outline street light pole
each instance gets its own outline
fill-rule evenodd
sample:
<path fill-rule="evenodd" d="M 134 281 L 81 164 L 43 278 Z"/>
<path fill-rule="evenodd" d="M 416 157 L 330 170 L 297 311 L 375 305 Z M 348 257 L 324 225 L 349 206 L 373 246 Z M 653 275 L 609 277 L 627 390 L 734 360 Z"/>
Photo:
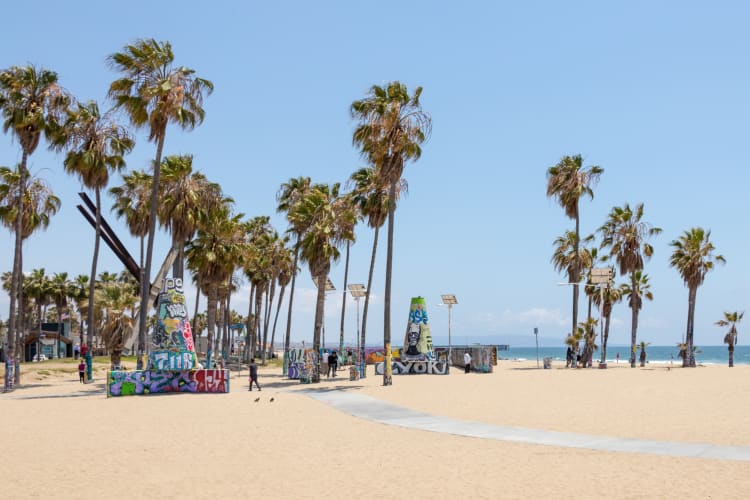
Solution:
<path fill-rule="evenodd" d="M 450 366 L 452 358 L 452 349 L 451 326 L 451 312 L 452 306 L 458 304 L 456 296 L 452 294 L 441 294 L 442 303 L 448 307 L 448 339 L 449 343 L 448 356 L 448 360 L 447 364 Z"/>
<path fill-rule="evenodd" d="M 357 303 L 357 337 L 356 341 L 357 347 L 357 368 L 360 378 L 364 378 L 366 374 L 365 372 L 364 355 L 363 356 L 364 345 L 361 345 L 360 328 L 360 320 L 359 311 L 360 299 L 366 295 L 366 287 L 362 284 L 349 284 L 348 287 L 350 293 L 355 299 Z"/>

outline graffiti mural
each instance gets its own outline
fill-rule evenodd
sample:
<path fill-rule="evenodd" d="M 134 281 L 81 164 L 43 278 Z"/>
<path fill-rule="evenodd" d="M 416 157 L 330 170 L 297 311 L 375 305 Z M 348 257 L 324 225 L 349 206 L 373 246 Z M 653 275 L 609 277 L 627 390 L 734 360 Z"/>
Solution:
<path fill-rule="evenodd" d="M 436 361 L 392 361 L 392 371 L 394 375 L 409 374 L 407 375 L 418 374 L 423 374 L 446 375 L 449 373 L 448 363 Z M 380 362 L 375 364 L 375 372 L 378 376 L 383 374 L 385 363 Z"/>
<path fill-rule="evenodd" d="M 425 300 L 423 297 L 412 297 L 404 343 L 404 347 L 400 357 L 402 361 L 426 361 L 434 359 L 433 346 Z"/>
<path fill-rule="evenodd" d="M 134 395 L 156 394 L 174 392 L 203 393 L 229 393 L 229 370 L 210 370 L 172 371 L 153 370 L 131 371 L 109 371 L 107 379 L 107 397 Z"/>
<path fill-rule="evenodd" d="M 189 370 L 197 367 L 197 359 L 184 296 L 181 278 L 165 279 L 163 287 L 158 299 L 158 316 L 157 323 L 152 336 L 151 349 L 149 360 L 149 368 L 157 370 Z"/>
<path fill-rule="evenodd" d="M 313 349 L 291 349 L 285 354 L 287 369 L 286 373 L 289 379 L 299 379 L 312 374 L 315 368 L 317 360 Z"/>
<path fill-rule="evenodd" d="M 453 347 L 451 357 L 451 365 L 464 367 L 464 353 L 468 351 L 471 356 L 471 370 L 476 372 L 485 373 L 493 373 L 493 365 L 497 364 L 496 346 L 473 346 L 471 347 Z"/>

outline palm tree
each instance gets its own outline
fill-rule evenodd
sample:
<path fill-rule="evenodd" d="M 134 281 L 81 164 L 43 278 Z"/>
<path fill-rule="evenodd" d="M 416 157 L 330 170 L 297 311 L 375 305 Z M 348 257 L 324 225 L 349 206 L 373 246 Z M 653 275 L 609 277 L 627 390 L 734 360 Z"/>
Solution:
<path fill-rule="evenodd" d="M 109 96 L 114 100 L 116 108 L 124 109 L 135 128 L 149 127 L 149 140 L 156 143 L 156 154 L 153 166 L 153 179 L 151 193 L 148 240 L 145 265 L 142 273 L 138 352 L 142 353 L 145 348 L 146 325 L 148 314 L 152 258 L 160 181 L 160 170 L 167 125 L 171 122 L 186 130 L 191 130 L 203 121 L 205 113 L 202 107 L 204 93 L 210 94 L 214 87 L 210 81 L 197 77 L 194 70 L 183 66 L 173 66 L 174 56 L 170 42 L 159 42 L 153 39 L 141 39 L 124 47 L 122 52 L 112 54 L 107 58 L 113 68 L 126 76 L 116 80 L 110 85 Z M 139 354 L 137 369 L 141 369 L 144 363 Z"/>
<path fill-rule="evenodd" d="M 650 287 L 649 276 L 641 271 L 636 271 L 631 274 L 631 282 L 622 285 L 622 294 L 628 298 L 628 304 L 631 309 L 631 320 L 632 328 L 631 332 L 637 331 L 639 313 L 642 308 L 644 298 L 650 301 L 654 299 Z M 637 344 L 631 335 L 631 347 L 630 360 L 631 368 L 635 367 Z"/>
<path fill-rule="evenodd" d="M 646 348 L 650 343 L 643 341 L 641 341 L 639 345 L 640 351 L 639 359 L 640 365 L 640 367 L 645 367 L 647 357 Z"/>
<path fill-rule="evenodd" d="M 353 135 L 353 143 L 359 148 L 361 153 L 376 169 L 377 174 L 388 187 L 388 200 L 395 200 L 397 190 L 406 162 L 420 159 L 422 150 L 421 146 L 429 137 L 431 130 L 431 118 L 422 108 L 419 100 L 422 92 L 422 87 L 417 87 L 410 96 L 406 86 L 395 80 L 382 87 L 374 85 L 364 99 L 353 102 L 351 106 L 351 116 L 359 122 Z M 391 320 L 391 290 L 393 255 L 393 234 L 396 203 L 388 203 L 388 227 L 386 269 L 384 299 L 384 339 L 385 365 L 383 385 L 392 385 Z"/>
<path fill-rule="evenodd" d="M 59 346 L 60 348 L 60 340 L 63 335 L 63 316 L 66 312 L 67 306 L 67 300 L 71 293 L 72 288 L 72 284 L 68 277 L 68 273 L 64 272 L 59 273 L 55 273 L 52 278 L 52 298 L 54 302 L 56 311 L 58 327 L 57 356 L 59 359 L 60 355 Z"/>
<path fill-rule="evenodd" d="M 24 295 L 33 299 L 36 307 L 36 316 L 38 329 L 37 334 L 37 344 L 36 355 L 41 354 L 40 344 L 43 333 L 42 329 L 42 325 L 44 318 L 43 308 L 46 308 L 52 302 L 54 293 L 53 284 L 49 277 L 45 273 L 45 268 L 33 269 L 31 273 L 24 281 Z"/>
<path fill-rule="evenodd" d="M 614 259 L 618 266 L 621 275 L 630 274 L 630 290 L 637 290 L 639 274 L 644 268 L 644 262 L 653 256 L 653 248 L 647 241 L 650 237 L 660 234 L 662 230 L 642 220 L 644 211 L 643 203 L 636 205 L 634 211 L 627 203 L 622 207 L 613 206 L 605 223 L 599 229 L 603 237 L 601 245 L 602 249 L 609 248 L 608 259 Z M 632 310 L 631 333 L 631 349 L 630 364 L 633 369 L 636 365 L 635 357 L 638 321 L 638 313 L 643 302 L 638 299 L 629 301 Z M 637 309 L 632 307 L 637 304 Z"/>
<path fill-rule="evenodd" d="M 15 232 L 20 228 L 20 242 L 24 241 L 39 229 L 45 230 L 49 225 L 51 217 L 57 213 L 61 204 L 60 200 L 42 179 L 32 175 L 19 165 L 15 170 L 5 167 L 0 167 L 0 223 Z M 20 356 L 15 356 L 17 349 L 21 349 L 21 333 L 23 326 L 22 321 L 24 309 L 22 305 L 17 308 L 13 307 L 14 315 L 8 319 L 9 358 L 15 359 L 15 384 L 20 383 Z M 20 218 L 15 195 L 18 191 L 23 191 L 22 214 Z M 23 280 L 17 288 L 20 304 Z M 11 272 L 11 302 L 13 302 L 13 275 Z M 22 189 L 18 189 L 21 182 L 25 182 L 26 186 Z M 10 325 L 15 325 L 12 336 Z M 22 255 L 19 255 L 19 266 L 22 261 Z"/>
<path fill-rule="evenodd" d="M 714 323 L 720 327 L 730 326 L 730 331 L 724 336 L 724 342 L 728 347 L 728 367 L 734 367 L 734 350 L 737 343 L 738 334 L 736 326 L 742 319 L 745 313 L 736 311 L 732 312 L 724 311 L 724 318 Z"/>
<path fill-rule="evenodd" d="M 15 187 L 16 211 L 22 206 L 26 197 L 25 190 L 28 184 L 26 180 L 28 159 L 36 150 L 43 134 L 48 138 L 53 137 L 69 100 L 67 93 L 58 85 L 56 72 L 28 65 L 23 67 L 16 66 L 0 71 L 0 112 L 3 118 L 3 131 L 16 138 L 21 146 L 22 156 L 18 171 L 19 177 Z M 18 382 L 20 377 L 18 357 L 16 355 L 16 344 L 19 339 L 16 333 L 17 321 L 16 307 L 21 285 L 22 263 L 23 217 L 17 217 L 15 229 L 14 258 L 11 287 L 8 337 L 11 341 L 8 354 L 10 358 L 16 360 L 15 376 Z"/>
<path fill-rule="evenodd" d="M 222 200 L 221 188 L 218 184 L 212 183 L 200 172 L 194 172 L 192 166 L 193 157 L 189 155 L 175 155 L 165 157 L 162 163 L 161 170 L 160 203 L 158 212 L 160 224 L 172 233 L 172 247 L 179 252 L 173 266 L 173 277 L 183 279 L 184 270 L 184 245 L 192 238 L 200 223 L 206 220 L 207 215 L 217 204 L 232 200 Z"/>
<path fill-rule="evenodd" d="M 241 220 L 242 214 L 232 215 L 229 204 L 218 207 L 209 214 L 206 226 L 199 227 L 195 238 L 187 244 L 186 255 L 188 268 L 197 275 L 203 289 L 207 296 L 207 326 L 208 330 L 207 367 L 211 367 L 212 348 L 216 323 L 216 310 L 219 299 L 219 287 L 226 282 L 244 257 L 246 250 L 243 227 Z"/>
<path fill-rule="evenodd" d="M 293 235 L 295 239 L 293 243 L 294 253 L 294 257 L 292 269 L 291 282 L 286 330 L 284 345 L 284 352 L 287 353 L 289 349 L 291 331 L 293 303 L 296 280 L 298 270 L 299 248 L 298 243 L 301 239 L 307 227 L 300 225 L 294 225 L 289 218 L 290 211 L 299 203 L 301 199 L 311 189 L 311 181 L 310 177 L 300 177 L 296 178 L 292 178 L 280 187 L 276 197 L 278 203 L 277 208 L 277 213 L 286 212 L 288 221 L 290 224 L 289 232 Z M 296 224 L 301 224 L 305 221 L 301 221 Z"/>
<path fill-rule="evenodd" d="M 573 258 L 571 271 L 569 277 L 569 282 L 573 284 L 573 300 L 572 329 L 575 330 L 578 320 L 578 305 L 580 273 L 583 267 L 576 257 L 579 253 L 580 237 L 580 216 L 579 203 L 582 196 L 587 195 L 593 200 L 592 185 L 596 184 L 604 170 L 598 166 L 584 167 L 582 155 L 563 156 L 558 163 L 547 170 L 547 196 L 555 198 L 564 210 L 566 216 L 575 221 L 575 237 L 573 243 Z"/>
<path fill-rule="evenodd" d="M 65 172 L 79 177 L 83 185 L 95 191 L 95 241 L 91 269 L 91 276 L 96 276 L 101 232 L 101 191 L 109 182 L 110 173 L 122 170 L 125 166 L 124 155 L 132 150 L 135 144 L 125 129 L 114 121 L 110 113 L 102 115 L 96 102 L 90 101 L 85 104 L 79 104 L 68 112 L 68 116 L 55 147 L 68 150 L 64 160 Z M 94 325 L 93 319 L 94 309 L 94 280 L 90 282 L 87 328 L 87 344 L 92 345 Z"/>
<path fill-rule="evenodd" d="M 293 274 L 296 274 L 296 270 L 292 270 L 293 260 L 290 249 L 285 246 L 289 241 L 288 235 L 280 240 L 277 267 L 278 271 L 277 276 L 277 280 L 280 291 L 272 329 L 271 344 L 271 351 L 274 351 L 275 334 L 278 318 L 283 301 L 286 288 L 292 280 Z"/>
<path fill-rule="evenodd" d="M 122 352 L 126 341 L 130 337 L 135 322 L 132 314 L 127 313 L 137 307 L 138 302 L 137 289 L 134 290 L 131 283 L 118 282 L 103 283 L 96 291 L 96 304 L 103 313 L 100 329 L 100 334 L 106 348 L 110 353 L 111 368 L 114 369 L 120 366 Z"/>
<path fill-rule="evenodd" d="M 602 345 L 600 363 L 606 363 L 607 346 L 611 316 L 613 305 L 620 302 L 623 297 L 623 292 L 624 284 L 616 287 L 609 286 L 598 292 L 592 296 L 594 303 L 601 308 L 601 314 L 604 320 L 604 333 L 602 341 Z M 600 303 L 603 299 L 603 304 Z"/>
<path fill-rule="evenodd" d="M 710 239 L 710 232 L 698 227 L 685 231 L 678 239 L 673 240 L 670 244 L 674 249 L 670 259 L 670 266 L 677 269 L 689 291 L 687 328 L 686 333 L 687 355 L 683 362 L 683 366 L 695 367 L 695 360 L 693 351 L 694 343 L 694 324 L 695 304 L 698 287 L 702 284 L 707 274 L 713 269 L 716 262 L 725 263 L 723 255 L 714 255 L 715 248 Z"/>
<path fill-rule="evenodd" d="M 337 246 L 353 238 L 353 230 L 356 222 L 354 214 L 339 195 L 339 183 L 332 186 L 317 185 L 296 204 L 288 214 L 292 223 L 308 227 L 299 243 L 301 259 L 308 264 L 313 281 L 317 284 L 317 296 L 313 340 L 313 349 L 316 354 L 317 361 L 313 379 L 316 383 L 320 381 L 320 340 L 324 314 L 325 287 L 332 261 L 336 261 L 341 256 Z"/>
<path fill-rule="evenodd" d="M 150 175 L 139 169 L 123 176 L 123 185 L 110 188 L 109 193 L 116 199 L 112 208 L 118 218 L 124 218 L 129 231 L 132 236 L 139 238 L 140 242 L 140 254 L 139 265 L 142 272 L 144 265 L 144 239 L 148 235 L 150 210 L 149 205 L 149 198 L 152 179 Z"/>
<path fill-rule="evenodd" d="M 89 276 L 84 275 L 78 275 L 73 280 L 71 284 L 71 290 L 70 297 L 76 305 L 80 319 L 80 343 L 84 344 L 84 321 L 83 317 L 84 311 L 87 311 L 88 305 Z"/>
<path fill-rule="evenodd" d="M 598 347 L 596 344 L 596 328 L 599 322 L 596 318 L 589 318 L 584 322 L 579 323 L 579 330 L 583 331 L 584 348 L 581 360 L 583 367 L 589 367 L 592 365 L 593 353 Z"/>

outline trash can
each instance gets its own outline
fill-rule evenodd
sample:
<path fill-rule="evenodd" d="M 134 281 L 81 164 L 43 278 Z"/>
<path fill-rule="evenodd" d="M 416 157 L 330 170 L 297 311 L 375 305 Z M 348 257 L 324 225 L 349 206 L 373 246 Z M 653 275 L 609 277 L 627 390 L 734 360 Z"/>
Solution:
<path fill-rule="evenodd" d="M 550 357 L 547 357 L 543 358 L 543 368 L 546 369 L 551 369 L 552 365 L 552 358 Z"/>
<path fill-rule="evenodd" d="M 359 379 L 359 371 L 356 366 L 351 366 L 349 369 L 350 373 L 349 374 L 349 380 L 351 381 L 355 381 Z"/>

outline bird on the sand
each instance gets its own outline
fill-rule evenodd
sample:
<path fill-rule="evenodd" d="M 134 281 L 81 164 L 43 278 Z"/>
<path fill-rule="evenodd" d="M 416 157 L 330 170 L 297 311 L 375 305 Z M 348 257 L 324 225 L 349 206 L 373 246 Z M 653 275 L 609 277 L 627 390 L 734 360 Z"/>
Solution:
<path fill-rule="evenodd" d="M 259 397 L 255 399 L 254 402 L 257 402 L 255 403 L 260 402 L 258 401 L 262 398 Z"/>
<path fill-rule="evenodd" d="M 274 402 L 274 398 L 272 398 L 274 397 L 270 398 L 269 402 Z"/>

